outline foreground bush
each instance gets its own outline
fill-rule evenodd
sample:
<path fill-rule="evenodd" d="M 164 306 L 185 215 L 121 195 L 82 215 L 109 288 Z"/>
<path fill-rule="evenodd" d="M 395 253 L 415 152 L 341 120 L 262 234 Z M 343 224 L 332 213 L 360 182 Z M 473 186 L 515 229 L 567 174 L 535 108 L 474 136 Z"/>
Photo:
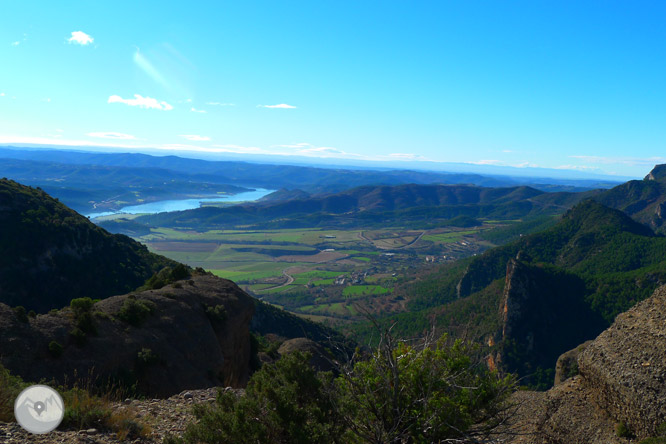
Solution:
<path fill-rule="evenodd" d="M 165 443 L 319 443 L 414 443 L 487 441 L 504 421 L 508 411 L 507 399 L 516 385 L 513 377 L 500 377 L 472 358 L 474 349 L 460 341 L 447 345 L 444 337 L 435 343 L 426 340 L 416 346 L 409 346 L 385 333 L 374 353 L 361 359 L 353 359 L 345 366 L 338 366 L 339 376 L 335 377 L 330 373 L 317 373 L 309 366 L 309 355 L 297 352 L 284 356 L 274 364 L 266 365 L 253 375 L 244 396 L 238 397 L 232 393 L 220 393 L 214 406 L 195 406 L 197 422 L 190 425 L 182 438 L 168 438 Z"/>

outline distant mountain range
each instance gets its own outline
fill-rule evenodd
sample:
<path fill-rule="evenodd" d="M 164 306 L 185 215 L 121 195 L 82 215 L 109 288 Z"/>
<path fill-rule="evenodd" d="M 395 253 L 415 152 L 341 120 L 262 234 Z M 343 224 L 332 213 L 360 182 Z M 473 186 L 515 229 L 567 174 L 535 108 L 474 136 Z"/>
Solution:
<path fill-rule="evenodd" d="M 548 193 L 526 186 L 499 188 L 489 188 L 465 185 L 423 185 L 410 184 L 393 186 L 363 186 L 337 193 L 319 194 L 301 198 L 302 194 L 280 192 L 283 198 L 294 197 L 285 201 L 267 199 L 259 203 L 239 205 L 232 208 L 206 207 L 185 211 L 164 213 L 138 217 L 131 221 L 134 231 L 136 223 L 147 226 L 184 227 L 199 229 L 232 228 L 240 225 L 258 228 L 351 227 L 411 223 L 421 227 L 446 225 L 447 221 L 460 216 L 511 219 L 561 213 L 580 200 L 600 192 L 595 190 L 578 193 L 564 192 Z M 100 222 L 110 230 L 122 230 L 122 224 L 117 221 L 112 223 Z"/>

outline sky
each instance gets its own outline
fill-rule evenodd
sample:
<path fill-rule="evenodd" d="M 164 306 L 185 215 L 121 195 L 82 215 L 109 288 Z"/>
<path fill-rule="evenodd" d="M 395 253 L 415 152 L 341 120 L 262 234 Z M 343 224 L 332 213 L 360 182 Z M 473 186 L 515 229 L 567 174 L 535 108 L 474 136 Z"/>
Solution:
<path fill-rule="evenodd" d="M 169 152 L 188 150 L 206 153 L 242 153 L 247 159 L 276 154 L 287 161 L 299 155 L 318 162 L 353 161 L 393 162 L 426 161 L 566 169 L 635 177 L 644 177 L 654 164 L 666 162 L 666 2 L 652 1 L 359 1 L 192 1 L 188 2 L 116 1 L 72 2 L 0 0 L 0 144 L 23 143 L 114 147 L 120 151 L 155 148 Z"/>

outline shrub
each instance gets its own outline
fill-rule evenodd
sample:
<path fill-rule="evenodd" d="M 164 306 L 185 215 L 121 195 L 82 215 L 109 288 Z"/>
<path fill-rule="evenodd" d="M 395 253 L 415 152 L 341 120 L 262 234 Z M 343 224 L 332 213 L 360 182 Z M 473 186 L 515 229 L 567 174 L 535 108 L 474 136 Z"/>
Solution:
<path fill-rule="evenodd" d="M 158 354 L 154 352 L 149 348 L 142 348 L 137 354 L 136 364 L 141 368 L 144 368 L 161 363 L 162 361 Z"/>
<path fill-rule="evenodd" d="M 91 311 L 95 301 L 88 297 L 84 298 L 78 298 L 70 301 L 70 307 L 73 313 L 76 326 L 77 329 L 81 331 L 84 335 L 89 334 L 97 335 L 97 331 L 93 316 Z"/>
<path fill-rule="evenodd" d="M 121 320 L 128 323 L 133 326 L 137 327 L 141 325 L 154 310 L 154 305 L 149 301 L 138 300 L 133 296 L 129 296 L 124 302 L 117 316 Z"/>
<path fill-rule="evenodd" d="M 482 362 L 473 360 L 474 348 L 460 341 L 447 345 L 445 337 L 436 343 L 426 340 L 417 348 L 395 340 L 385 331 L 380 340 L 380 346 L 370 356 L 339 368 L 340 375 L 334 380 L 332 373 L 316 373 L 309 364 L 310 355 L 296 352 L 285 355 L 275 363 L 265 365 L 252 375 L 244 396 L 238 397 L 228 392 L 219 392 L 215 406 L 197 404 L 194 408 L 196 422 L 189 425 L 182 439 L 172 437 L 164 442 L 173 444 L 181 442 L 195 444 L 234 442 L 308 443 L 359 442 L 385 443 L 392 442 L 481 442 L 505 423 L 511 407 L 506 400 L 515 387 L 515 378 L 511 376 L 502 378 L 486 369 Z"/>
<path fill-rule="evenodd" d="M 84 313 L 90 312 L 92 308 L 93 304 L 93 300 L 87 296 L 83 298 L 78 298 L 70 300 L 70 307 L 73 311 L 76 317 Z"/>
<path fill-rule="evenodd" d="M 624 422 L 619 422 L 615 424 L 615 430 L 616 436 L 623 438 L 629 438 L 632 436 L 632 432 Z"/>
<path fill-rule="evenodd" d="M 119 440 L 131 440 L 148 437 L 150 433 L 150 428 L 139 421 L 133 411 L 127 408 L 117 411 L 113 411 L 113 391 L 100 396 L 93 395 L 90 388 L 85 389 L 78 386 L 68 390 L 61 390 L 65 407 L 65 413 L 59 429 L 74 429 L 79 430 L 93 428 L 114 432 Z"/>
<path fill-rule="evenodd" d="M 13 308 L 13 310 L 18 320 L 23 323 L 28 323 L 29 321 L 28 316 L 26 310 L 23 306 L 18 306 Z"/>
<path fill-rule="evenodd" d="M 206 315 L 212 322 L 222 324 L 227 318 L 227 314 L 226 309 L 224 305 L 218 305 L 214 306 L 208 306 L 206 309 Z"/>
<path fill-rule="evenodd" d="M 63 353 L 64 352 L 64 348 L 61 344 L 56 341 L 51 341 L 48 346 L 48 349 L 52 357 L 56 358 L 60 357 Z"/>
<path fill-rule="evenodd" d="M 9 371 L 0 364 L 0 422 L 11 422 L 15 421 L 14 414 L 14 403 L 20 392 L 30 384 L 28 384 L 23 382 L 19 377 L 11 375 Z"/>
<path fill-rule="evenodd" d="M 245 396 L 237 398 L 235 394 L 228 392 L 219 392 L 214 406 L 199 404 L 194 405 L 194 413 L 198 422 L 189 425 L 184 435 L 184 441 L 188 443 L 203 443 L 210 444 L 224 442 L 309 443 L 316 442 L 322 444 L 335 442 L 341 431 L 334 406 L 323 389 L 330 378 L 319 377 L 309 365 L 309 355 L 296 352 L 284 357 L 275 363 L 265 366 L 253 376 L 247 387 Z M 179 442 L 175 438 L 166 442 Z"/>
<path fill-rule="evenodd" d="M 87 341 L 87 337 L 85 333 L 80 328 L 76 327 L 71 330 L 70 330 L 69 334 L 74 343 L 80 347 L 84 345 Z"/>
<path fill-rule="evenodd" d="M 639 442 L 639 444 L 666 444 L 666 437 L 650 437 L 652 438 L 647 438 Z"/>

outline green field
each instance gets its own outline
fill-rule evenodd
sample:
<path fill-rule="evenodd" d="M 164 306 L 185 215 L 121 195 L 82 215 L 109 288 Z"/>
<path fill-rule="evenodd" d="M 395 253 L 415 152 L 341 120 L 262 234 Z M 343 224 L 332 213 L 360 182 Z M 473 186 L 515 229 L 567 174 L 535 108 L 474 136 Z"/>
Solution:
<path fill-rule="evenodd" d="M 391 290 L 378 285 L 355 285 L 347 287 L 343 290 L 343 296 L 348 298 L 352 298 L 361 296 L 380 295 L 384 294 L 391 293 Z"/>
<path fill-rule="evenodd" d="M 392 302 L 393 286 L 397 278 L 392 275 L 414 266 L 423 266 L 427 255 L 464 256 L 472 244 L 483 245 L 474 237 L 479 230 L 451 230 L 439 228 L 428 231 L 395 228 L 368 231 L 357 229 L 345 230 L 295 229 L 269 230 L 213 230 L 202 232 L 155 228 L 149 234 L 139 238 L 150 250 L 194 267 L 202 267 L 220 277 L 232 280 L 267 302 L 300 314 L 331 320 L 348 320 L 360 315 L 356 305 L 382 310 L 386 307 L 399 305 Z M 338 276 L 345 280 L 336 283 Z M 290 276 L 294 280 L 286 285 Z M 459 242 L 464 239 L 466 246 Z"/>

